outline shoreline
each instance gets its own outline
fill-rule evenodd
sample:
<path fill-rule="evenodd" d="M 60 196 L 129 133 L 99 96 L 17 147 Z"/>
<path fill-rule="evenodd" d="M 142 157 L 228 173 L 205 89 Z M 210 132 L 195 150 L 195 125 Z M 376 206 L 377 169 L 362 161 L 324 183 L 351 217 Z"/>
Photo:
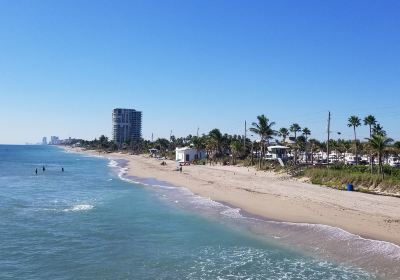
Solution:
<path fill-rule="evenodd" d="M 183 166 L 183 172 L 174 171 L 176 165 L 175 161 L 164 160 L 168 165 L 162 166 L 161 161 L 141 155 L 131 155 L 119 153 L 110 153 L 106 154 L 74 148 L 64 147 L 69 151 L 116 159 L 126 160 L 127 175 L 145 179 L 150 178 L 167 182 L 175 186 L 187 188 L 195 194 L 204 197 L 238 208 L 245 213 L 265 219 L 285 222 L 317 224 L 332 226 L 357 235 L 363 238 L 389 242 L 400 246 L 400 215 L 399 198 L 387 196 L 380 196 L 356 192 L 346 192 L 289 179 L 289 177 L 280 175 L 270 172 L 258 171 L 252 168 L 236 166 L 201 166 L 195 165 Z"/>

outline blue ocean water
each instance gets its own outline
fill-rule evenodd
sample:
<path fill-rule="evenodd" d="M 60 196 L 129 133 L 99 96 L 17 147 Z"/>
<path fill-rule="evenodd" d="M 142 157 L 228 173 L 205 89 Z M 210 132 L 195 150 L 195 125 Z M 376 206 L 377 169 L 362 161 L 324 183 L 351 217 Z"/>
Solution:
<path fill-rule="evenodd" d="M 171 186 L 132 183 L 131 179 L 121 180 L 120 168 L 106 159 L 65 152 L 57 147 L 35 146 L 14 146 L 0 145 L 0 279 L 376 279 L 378 276 L 359 268 L 347 266 L 306 254 L 253 233 L 244 227 L 238 226 L 211 214 L 219 205 L 184 192 L 184 195 Z M 224 208 L 223 214 L 234 214 L 236 209 Z M 33 171 L 38 167 L 38 175 Z M 47 170 L 42 171 L 43 164 Z"/>

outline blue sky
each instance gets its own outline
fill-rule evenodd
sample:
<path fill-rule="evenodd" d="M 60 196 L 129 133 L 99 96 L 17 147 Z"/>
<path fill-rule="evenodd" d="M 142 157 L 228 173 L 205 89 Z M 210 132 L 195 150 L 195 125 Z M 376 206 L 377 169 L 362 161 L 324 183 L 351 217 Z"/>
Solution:
<path fill-rule="evenodd" d="M 90 139 L 103 134 L 111 137 L 111 110 L 116 107 L 134 108 L 144 112 L 143 137 L 168 137 L 171 129 L 176 136 L 195 134 L 198 126 L 203 134 L 216 127 L 227 133 L 242 134 L 244 119 L 250 124 L 261 113 L 277 123 L 276 129 L 296 122 L 311 129 L 313 138 L 325 139 L 327 111 L 332 111 L 332 130 L 341 131 L 343 137 L 352 138 L 352 130 L 346 126 L 348 116 L 355 114 L 363 117 L 368 114 L 374 114 L 392 138 L 400 138 L 400 21 L 400 1 L 239 1 L 235 0 L 221 1 L 33 1 L 1 0 L 0 6 L 0 143 L 38 142 L 42 136 L 79 137 Z M 361 138 L 367 136 L 367 128 L 359 128 Z"/>

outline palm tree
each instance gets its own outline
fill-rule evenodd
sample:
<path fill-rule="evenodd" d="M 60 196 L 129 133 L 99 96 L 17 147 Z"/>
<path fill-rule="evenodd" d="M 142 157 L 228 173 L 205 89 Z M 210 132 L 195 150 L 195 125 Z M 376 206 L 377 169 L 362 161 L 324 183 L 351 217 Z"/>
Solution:
<path fill-rule="evenodd" d="M 290 129 L 290 131 L 294 133 L 294 136 L 296 140 L 297 138 L 297 133 L 301 131 L 301 126 L 300 128 L 299 124 L 295 123 L 291 125 L 289 129 Z"/>
<path fill-rule="evenodd" d="M 236 163 L 237 156 L 241 154 L 243 149 L 243 145 L 242 145 L 241 141 L 237 140 L 233 140 L 230 145 L 230 147 L 232 154 L 232 164 L 235 165 Z"/>
<path fill-rule="evenodd" d="M 205 147 L 207 154 L 208 159 L 211 166 L 212 161 L 215 157 L 216 156 L 216 152 L 218 145 L 216 140 L 208 135 L 205 139 Z"/>
<path fill-rule="evenodd" d="M 219 129 L 215 128 L 209 132 L 209 137 L 210 137 L 212 141 L 211 141 L 214 145 L 214 151 L 216 156 L 218 156 L 220 155 L 222 151 L 221 152 L 221 147 L 223 139 L 223 136 Z"/>
<path fill-rule="evenodd" d="M 275 125 L 275 122 L 270 122 L 268 118 L 263 114 L 258 116 L 257 115 L 258 122 L 253 122 L 252 125 L 253 127 L 250 128 L 250 131 L 254 133 L 259 135 L 260 139 L 261 149 L 261 156 L 259 162 L 259 168 L 261 168 L 262 158 L 264 157 L 265 149 L 265 142 L 267 142 L 268 143 L 271 138 L 275 135 L 276 135 L 276 131 L 271 128 Z"/>
<path fill-rule="evenodd" d="M 308 157 L 307 146 L 308 136 L 312 135 L 311 134 L 311 131 L 306 127 L 302 129 L 302 133 L 305 138 L 305 151 L 306 159 L 306 163 L 308 163 Z"/>
<path fill-rule="evenodd" d="M 154 143 L 155 147 L 158 147 L 159 151 L 164 155 L 170 144 L 170 143 L 167 139 L 163 138 L 158 138 Z"/>
<path fill-rule="evenodd" d="M 397 153 L 400 153 L 400 141 L 396 141 L 393 145 L 396 150 Z"/>
<path fill-rule="evenodd" d="M 295 123 L 291 125 L 289 129 L 293 134 L 294 132 L 295 142 L 296 142 L 295 145 L 297 142 L 297 133 L 301 131 L 301 126 L 300 128 L 299 124 Z M 294 156 L 294 162 L 296 165 L 297 161 L 297 150 L 295 147 Z"/>
<path fill-rule="evenodd" d="M 369 126 L 369 133 L 371 139 L 372 133 L 372 127 L 377 123 L 376 119 L 373 115 L 369 115 L 365 117 L 363 121 L 364 123 L 364 125 Z"/>
<path fill-rule="evenodd" d="M 350 116 L 348 120 L 348 127 L 353 127 L 354 135 L 355 147 L 356 165 L 358 165 L 358 157 L 357 142 L 356 127 L 359 127 L 361 125 L 361 121 L 359 117 L 355 116 Z"/>
<path fill-rule="evenodd" d="M 383 128 L 378 122 L 377 125 L 376 123 L 372 129 L 373 134 L 378 134 L 384 136 L 386 136 L 386 132 Z"/>
<path fill-rule="evenodd" d="M 282 138 L 282 143 L 285 143 L 286 141 L 286 139 L 289 134 L 289 132 L 287 128 L 283 127 L 279 129 L 279 136 L 283 137 Z"/>
<path fill-rule="evenodd" d="M 369 126 L 369 138 L 371 138 L 372 134 L 372 127 L 376 125 L 377 122 L 375 117 L 373 115 L 369 115 L 365 117 L 363 121 L 364 123 L 364 125 Z M 372 155 L 370 155 L 369 162 L 370 160 L 370 164 L 371 174 L 373 171 L 373 164 Z"/>
<path fill-rule="evenodd" d="M 199 155 L 199 151 L 203 149 L 204 149 L 205 145 L 204 143 L 204 139 L 203 137 L 193 136 L 191 140 L 191 141 L 193 145 L 196 150 L 196 155 L 198 160 L 200 158 Z"/>
<path fill-rule="evenodd" d="M 310 143 L 311 147 L 311 164 L 315 163 L 314 162 L 314 152 L 321 144 L 318 140 L 314 139 L 311 139 L 307 141 Z"/>
<path fill-rule="evenodd" d="M 377 154 L 379 167 L 378 172 L 382 177 L 383 180 L 384 178 L 383 165 L 382 161 L 382 157 L 383 153 L 388 145 L 394 140 L 383 135 L 377 134 L 373 134 L 370 139 L 369 137 L 368 142 L 372 150 Z"/>
<path fill-rule="evenodd" d="M 311 135 L 311 131 L 306 127 L 302 129 L 302 133 L 305 137 L 307 142 L 307 140 L 309 135 Z"/>

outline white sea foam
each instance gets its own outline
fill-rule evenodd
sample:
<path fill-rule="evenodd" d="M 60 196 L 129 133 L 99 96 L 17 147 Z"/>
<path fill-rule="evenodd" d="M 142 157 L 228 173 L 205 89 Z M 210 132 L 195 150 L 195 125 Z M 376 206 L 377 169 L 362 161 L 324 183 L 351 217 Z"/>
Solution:
<path fill-rule="evenodd" d="M 130 183 L 143 185 L 144 186 L 154 187 L 166 189 L 177 189 L 177 187 L 159 184 L 155 183 L 156 184 L 151 184 L 143 182 L 144 181 L 135 180 L 130 177 L 126 177 L 127 171 L 128 173 L 128 168 L 126 167 L 120 167 L 118 162 L 114 160 L 111 159 L 108 164 L 109 167 L 114 168 L 118 168 L 118 177 L 122 180 Z"/>
<path fill-rule="evenodd" d="M 118 166 L 118 162 L 114 160 L 111 159 L 108 164 L 109 167 L 117 167 Z"/>
<path fill-rule="evenodd" d="M 323 236 L 327 239 L 338 242 L 342 242 L 354 245 L 358 244 L 357 249 L 361 252 L 369 253 L 373 252 L 379 254 L 384 254 L 400 261 L 400 246 L 386 241 L 376 240 L 361 237 L 361 236 L 354 234 L 340 228 L 322 224 L 299 223 L 285 222 L 267 221 L 267 223 L 282 225 L 287 225 L 293 228 L 295 228 Z"/>
<path fill-rule="evenodd" d="M 315 250 L 324 254 L 333 248 L 338 247 L 344 248 L 346 244 L 349 248 L 345 251 L 352 254 L 356 261 L 355 264 L 360 263 L 356 260 L 364 254 L 370 256 L 367 259 L 383 256 L 387 256 L 396 260 L 400 260 L 400 247 L 390 242 L 366 239 L 354 234 L 348 232 L 342 229 L 326 225 L 318 224 L 298 223 L 271 221 L 261 219 L 254 217 L 242 216 L 240 208 L 233 208 L 211 199 L 199 196 L 192 193 L 189 189 L 165 185 L 155 180 L 153 184 L 130 177 L 126 178 L 127 168 L 119 166 L 118 162 L 111 159 L 108 165 L 113 168 L 118 168 L 118 177 L 122 180 L 131 183 L 158 188 L 159 190 L 174 191 L 168 195 L 172 203 L 182 205 L 182 207 L 194 208 L 205 214 L 212 212 L 228 219 L 234 219 L 249 225 L 263 228 L 262 232 L 270 236 L 275 239 L 281 239 L 287 242 L 296 240 L 300 243 L 306 246 L 310 246 Z M 343 252 L 336 252 L 341 256 Z M 257 230 L 254 232 L 261 232 Z"/>
<path fill-rule="evenodd" d="M 118 176 L 121 180 L 126 181 L 132 183 L 136 183 L 130 179 L 123 177 L 127 174 L 128 168 L 119 166 L 119 162 L 113 159 L 109 159 L 109 161 L 108 166 L 112 168 L 118 169 Z"/>
<path fill-rule="evenodd" d="M 227 216 L 231 218 L 243 218 L 243 217 L 240 212 L 242 210 L 239 208 L 232 208 L 228 207 L 227 209 L 220 212 L 223 215 Z"/>
<path fill-rule="evenodd" d="M 205 207 L 210 208 L 217 208 L 223 207 L 223 204 L 220 203 L 213 200 L 212 199 L 203 197 L 190 193 L 192 196 L 190 202 L 191 203 L 197 206 Z"/>
<path fill-rule="evenodd" d="M 64 209 L 63 212 L 75 212 L 86 211 L 90 210 L 94 208 L 94 206 L 89 204 L 77 204 L 79 205 L 75 205 L 70 208 Z"/>
<path fill-rule="evenodd" d="M 166 185 L 154 184 L 150 186 L 155 187 L 167 189 L 176 189 L 177 187 L 168 186 Z"/>

